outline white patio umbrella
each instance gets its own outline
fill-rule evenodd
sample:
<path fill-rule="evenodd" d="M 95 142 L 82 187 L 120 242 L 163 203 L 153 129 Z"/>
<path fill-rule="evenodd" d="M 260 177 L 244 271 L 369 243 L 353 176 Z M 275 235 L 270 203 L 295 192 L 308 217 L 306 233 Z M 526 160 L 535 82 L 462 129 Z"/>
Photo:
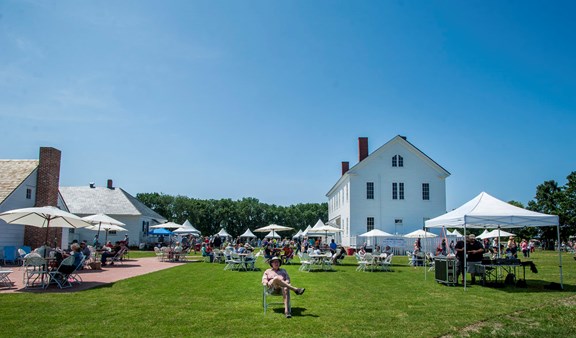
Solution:
<path fill-rule="evenodd" d="M 271 231 L 274 233 L 278 231 L 283 231 L 292 230 L 293 228 L 285 226 L 274 224 L 270 224 L 270 225 L 260 228 L 253 230 L 256 232 L 267 232 Z"/>
<path fill-rule="evenodd" d="M 88 228 L 88 229 L 97 231 L 97 235 L 99 238 L 99 233 L 101 229 L 106 230 L 106 242 L 107 240 L 108 230 L 127 231 L 127 230 L 121 227 L 126 225 L 125 224 L 107 215 L 102 213 L 92 215 L 83 217 L 82 219 L 94 225 Z M 123 230 L 111 229 L 110 228 L 106 229 L 102 226 L 117 226 Z M 98 225 L 95 229 L 93 228 Z"/>
<path fill-rule="evenodd" d="M 97 231 L 104 230 L 106 235 L 105 236 L 105 242 L 107 242 L 107 238 L 109 231 L 128 231 L 128 230 L 120 226 L 112 224 L 99 224 L 97 225 L 93 225 L 85 229 Z"/>
<path fill-rule="evenodd" d="M 424 230 L 419 229 L 419 230 L 414 231 L 403 236 L 403 237 L 408 238 L 425 238 L 437 237 L 437 235 L 433 233 L 424 231 Z"/>
<path fill-rule="evenodd" d="M 379 229 L 374 229 L 372 230 L 367 232 L 360 235 L 358 236 L 363 237 L 370 237 L 374 238 L 374 242 L 376 237 L 391 237 L 395 236 L 391 234 L 383 231 Z"/>
<path fill-rule="evenodd" d="M 506 237 L 511 237 L 509 236 L 515 237 L 516 235 L 500 229 L 495 229 L 491 231 L 486 233 L 479 236 L 477 237 L 482 239 L 487 238 Z"/>
<path fill-rule="evenodd" d="M 317 226 L 319 227 L 314 227 L 307 232 L 310 233 L 324 233 L 325 235 L 325 242 L 327 241 L 327 237 L 328 233 L 331 233 L 342 232 L 342 229 L 329 225 L 323 224 L 325 225 Z"/>
<path fill-rule="evenodd" d="M 80 228 L 92 225 L 78 216 L 53 206 L 46 206 L 44 207 L 36 207 L 17 209 L 6 211 L 0 214 L 0 218 L 6 222 L 12 224 L 19 224 L 32 226 L 42 228 L 46 228 L 46 238 L 45 243 L 48 242 L 48 230 L 50 227 L 71 228 Z"/>
<path fill-rule="evenodd" d="M 148 228 L 157 229 L 161 228 L 170 229 L 174 229 L 181 228 L 183 225 L 175 223 L 176 222 L 166 222 L 168 223 L 164 223 L 151 226 Z"/>

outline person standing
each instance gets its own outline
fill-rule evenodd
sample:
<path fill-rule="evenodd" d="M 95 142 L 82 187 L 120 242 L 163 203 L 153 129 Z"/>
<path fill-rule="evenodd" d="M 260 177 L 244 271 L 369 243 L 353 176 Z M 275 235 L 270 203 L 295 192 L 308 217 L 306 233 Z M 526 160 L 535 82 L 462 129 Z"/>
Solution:
<path fill-rule="evenodd" d="M 475 239 L 475 235 L 471 234 L 466 237 L 467 266 L 467 270 L 471 275 L 472 280 L 471 283 L 473 286 L 476 282 L 476 274 L 483 274 L 483 267 L 481 266 L 481 262 L 483 257 L 484 249 L 483 245 Z"/>

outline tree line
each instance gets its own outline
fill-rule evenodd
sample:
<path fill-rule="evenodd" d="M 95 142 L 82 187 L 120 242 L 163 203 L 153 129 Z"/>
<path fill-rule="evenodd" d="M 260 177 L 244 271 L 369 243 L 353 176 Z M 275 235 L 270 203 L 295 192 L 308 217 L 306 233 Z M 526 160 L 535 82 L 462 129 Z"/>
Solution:
<path fill-rule="evenodd" d="M 204 234 L 216 234 L 222 227 L 233 236 L 239 236 L 248 228 L 253 230 L 273 223 L 291 227 L 297 230 L 304 229 L 309 225 L 314 225 L 318 219 L 327 220 L 328 216 L 328 203 L 310 203 L 287 206 L 280 206 L 261 203 L 257 198 L 245 198 L 235 201 L 230 199 L 210 200 L 195 199 L 183 196 L 173 196 L 156 193 L 140 193 L 135 196 L 142 202 L 156 212 L 170 220 L 180 224 L 188 220 L 199 230 Z M 555 180 L 546 181 L 536 187 L 535 199 L 528 202 L 527 207 L 516 201 L 512 201 L 508 203 L 530 210 L 548 214 L 558 215 L 561 228 L 561 238 L 564 240 L 576 234 L 576 172 L 572 172 L 567 177 L 567 183 L 561 187 Z M 528 227 L 515 232 L 522 238 L 539 238 L 549 240 L 557 239 L 556 227 Z"/>
<path fill-rule="evenodd" d="M 536 192 L 535 199 L 528 202 L 526 209 L 542 213 L 559 215 L 560 233 L 561 240 L 565 240 L 576 234 L 576 172 L 571 172 L 567 177 L 567 183 L 561 187 L 556 181 L 552 180 L 546 181 L 536 187 Z M 524 228 L 517 234 L 525 238 L 531 238 L 538 237 L 548 240 L 555 240 L 557 237 L 557 231 L 556 227 L 541 227 L 539 228 Z M 513 201 L 508 203 L 521 207 L 525 207 L 521 203 Z"/>
<path fill-rule="evenodd" d="M 260 202 L 258 199 L 249 197 L 234 201 L 232 199 L 208 200 L 196 199 L 183 196 L 174 196 L 156 193 L 137 193 L 136 198 L 154 211 L 171 221 L 181 224 L 188 220 L 204 235 L 217 234 L 222 227 L 231 235 L 235 237 L 240 235 L 249 228 L 253 231 L 258 228 L 273 224 L 278 224 L 294 228 L 295 230 L 304 229 L 309 225 L 313 226 L 318 219 L 327 220 L 328 216 L 328 203 L 306 203 L 287 206 L 280 206 Z"/>

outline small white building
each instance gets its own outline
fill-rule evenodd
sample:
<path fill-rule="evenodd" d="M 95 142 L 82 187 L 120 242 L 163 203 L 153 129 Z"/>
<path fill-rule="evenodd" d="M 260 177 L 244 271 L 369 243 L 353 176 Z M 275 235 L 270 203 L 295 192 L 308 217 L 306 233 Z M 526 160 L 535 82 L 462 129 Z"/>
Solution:
<path fill-rule="evenodd" d="M 70 212 L 82 217 L 100 213 L 105 214 L 125 224 L 124 228 L 128 231 L 118 232 L 112 231 L 107 235 L 107 240 L 113 242 L 123 240 L 125 235 L 129 235 L 129 245 L 138 245 L 141 243 L 146 243 L 150 226 L 159 224 L 167 221 L 164 217 L 155 212 L 127 192 L 120 188 L 113 186 L 113 181 L 109 179 L 106 186 L 98 186 L 93 183 L 86 186 L 68 187 L 60 187 L 60 193 L 65 204 Z M 92 243 L 97 231 L 79 228 L 81 229 L 74 229 L 70 236 L 70 240 L 76 239 L 80 241 L 85 240 L 89 243 Z M 104 245 L 105 237 L 105 231 L 101 231 L 99 237 L 99 241 Z"/>
<path fill-rule="evenodd" d="M 368 138 L 359 137 L 359 162 L 349 169 L 349 162 L 342 162 L 342 175 L 327 194 L 329 222 L 342 229 L 342 245 L 355 247 L 365 240 L 355 238 L 357 236 L 373 229 L 379 229 L 392 234 L 402 235 L 424 227 L 424 221 L 446 213 L 446 192 L 445 179 L 451 174 L 420 150 L 407 141 L 406 137 L 398 135 L 372 153 L 368 154 Z"/>

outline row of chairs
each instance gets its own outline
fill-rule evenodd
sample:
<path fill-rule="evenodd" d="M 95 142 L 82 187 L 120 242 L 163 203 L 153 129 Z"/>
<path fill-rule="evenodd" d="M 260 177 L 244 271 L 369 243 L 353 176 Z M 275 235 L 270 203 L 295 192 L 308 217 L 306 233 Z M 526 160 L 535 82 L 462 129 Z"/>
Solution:
<path fill-rule="evenodd" d="M 370 269 L 370 271 L 374 271 L 374 269 L 380 269 L 383 271 L 392 271 L 391 267 L 392 263 L 392 259 L 394 255 L 392 254 L 387 255 L 384 259 L 380 259 L 379 257 L 375 256 L 370 253 L 366 253 L 366 254 L 362 256 L 356 252 L 356 256 L 358 264 L 356 271 L 366 271 L 366 269 Z"/>
<path fill-rule="evenodd" d="M 5 246 L 2 251 L 2 254 L 0 258 L 4 265 L 8 264 L 8 263 L 16 265 L 20 265 L 24 256 L 32 251 L 30 246 L 22 246 L 18 248 L 15 246 Z"/>

